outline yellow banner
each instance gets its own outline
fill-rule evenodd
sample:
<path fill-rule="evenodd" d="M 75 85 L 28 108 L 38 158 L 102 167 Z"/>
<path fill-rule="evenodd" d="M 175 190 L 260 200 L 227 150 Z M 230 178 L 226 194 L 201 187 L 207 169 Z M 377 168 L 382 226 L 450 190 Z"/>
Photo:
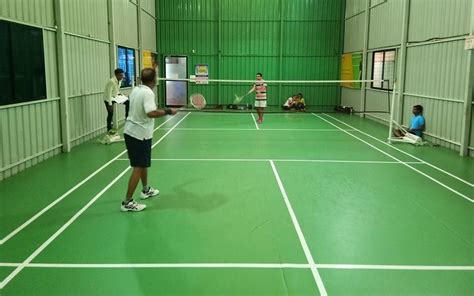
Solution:
<path fill-rule="evenodd" d="M 361 80 L 362 68 L 362 54 L 358 53 L 352 54 L 353 53 L 342 54 L 341 69 L 341 80 Z M 346 82 L 342 82 L 340 86 L 351 88 L 360 89 L 361 83 Z"/>

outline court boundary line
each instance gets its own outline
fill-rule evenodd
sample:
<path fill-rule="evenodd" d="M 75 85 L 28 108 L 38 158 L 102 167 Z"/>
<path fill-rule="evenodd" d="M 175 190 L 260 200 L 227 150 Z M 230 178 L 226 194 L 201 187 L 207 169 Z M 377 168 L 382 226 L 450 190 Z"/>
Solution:
<path fill-rule="evenodd" d="M 200 158 L 173 158 L 153 159 L 152 157 L 151 161 L 199 161 L 220 162 L 218 161 L 227 162 L 266 162 L 270 161 L 279 162 L 296 162 L 319 163 L 342 163 L 365 164 L 401 164 L 405 163 L 414 164 L 424 164 L 421 162 L 410 162 L 388 161 L 381 161 L 359 160 L 336 160 L 314 159 L 237 159 L 229 158 L 231 159 L 223 158 L 216 158 L 212 159 Z M 129 161 L 129 159 L 123 158 L 119 158 L 115 161 Z"/>
<path fill-rule="evenodd" d="M 132 167 L 129 166 L 125 169 L 107 185 L 97 194 L 84 206 L 75 214 L 52 235 L 45 241 L 28 257 L 0 283 L 0 290 L 2 289 L 24 269 L 26 265 L 30 263 L 46 248 L 73 223 L 79 218 L 79 216 L 83 213 L 91 206 L 112 186 Z M 170 134 L 173 130 L 171 129 L 162 136 L 156 143 L 152 145 L 152 149 L 157 145 Z M 187 118 L 190 113 L 189 112 L 173 126 L 177 127 L 183 120 Z"/>
<path fill-rule="evenodd" d="M 103 165 L 91 174 L 75 185 L 41 210 L 35 214 L 23 223 L 0 240 L 0 246 L 4 244 L 44 214 L 67 197 L 72 193 L 107 167 L 120 157 L 128 151 L 125 149 L 114 158 Z M 169 118 L 158 126 L 158 127 L 153 130 L 153 133 L 159 129 L 168 122 L 174 118 L 172 117 Z"/>
<path fill-rule="evenodd" d="M 474 183 L 472 183 L 457 176 L 438 167 L 426 161 L 396 147 L 379 139 L 376 137 L 356 128 L 355 127 L 328 114 L 324 113 L 322 113 L 322 114 L 335 120 L 349 127 L 355 131 L 356 131 L 369 137 L 377 141 L 382 143 L 387 146 L 404 154 L 417 160 L 422 162 L 427 165 L 451 177 L 472 187 L 474 187 Z"/>
<path fill-rule="evenodd" d="M 146 268 L 154 269 L 175 268 L 226 268 L 230 269 L 235 268 L 262 269 L 310 269 L 313 265 L 302 263 L 29 263 L 24 268 L 41 268 L 48 269 L 52 268 L 59 269 L 123 269 Z M 358 270 L 395 270 L 418 271 L 474 271 L 474 266 L 464 265 L 406 265 L 362 264 L 314 264 L 315 268 L 322 269 L 335 269 Z M 0 267 L 18 267 L 22 263 L 0 263 Z"/>
<path fill-rule="evenodd" d="M 257 123 L 253 114 L 254 113 L 250 113 L 250 115 L 252 118 L 256 128 L 256 130 L 260 130 L 260 129 Z"/>
<path fill-rule="evenodd" d="M 323 296 L 327 296 L 327 292 L 321 277 L 316 266 L 310 250 L 303 233 L 293 209 L 289 200 L 287 194 L 277 170 L 274 163 L 271 159 L 269 162 L 270 164 L 279 188 L 288 211 L 294 227 L 305 255 L 307 261 L 310 265 L 310 268 L 320 294 Z"/>
<path fill-rule="evenodd" d="M 295 128 L 260 128 L 259 126 L 259 130 L 266 131 L 287 131 L 316 132 L 338 132 L 336 133 L 342 132 L 341 130 L 337 129 L 313 129 L 303 128 L 299 129 Z M 178 128 L 174 130 L 181 131 L 254 131 L 257 129 L 251 128 Z M 161 130 L 166 130 L 170 128 L 164 128 Z M 356 131 L 350 129 L 346 131 Z"/>
<path fill-rule="evenodd" d="M 387 152 L 384 151 L 380 149 L 368 142 L 354 135 L 349 132 L 344 131 L 344 132 L 352 137 L 353 137 L 366 144 L 372 148 L 382 153 L 395 160 L 400 161 L 400 163 L 414 171 L 424 176 L 434 182 L 440 185 L 446 189 L 450 191 L 472 203 L 474 203 L 474 200 L 452 188 L 431 176 L 423 172 L 422 172 L 408 164 L 404 163 L 396 157 Z M 314 116 L 329 123 L 334 126 L 337 127 L 337 125 L 322 117 L 313 113 Z"/>

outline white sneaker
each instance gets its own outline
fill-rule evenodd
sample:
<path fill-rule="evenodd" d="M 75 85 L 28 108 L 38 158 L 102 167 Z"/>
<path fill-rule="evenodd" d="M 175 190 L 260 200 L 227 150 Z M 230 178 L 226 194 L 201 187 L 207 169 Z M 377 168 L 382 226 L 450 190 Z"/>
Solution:
<path fill-rule="evenodd" d="M 121 207 L 121 211 L 126 212 L 130 211 L 135 212 L 141 211 L 145 209 L 146 207 L 147 206 L 143 204 L 139 204 L 133 200 L 130 200 L 130 201 L 126 203 L 122 202 Z"/>
<path fill-rule="evenodd" d="M 143 199 L 147 199 L 154 196 L 158 195 L 160 193 L 158 189 L 155 189 L 150 186 L 146 192 L 142 191 L 140 195 L 140 198 Z"/>

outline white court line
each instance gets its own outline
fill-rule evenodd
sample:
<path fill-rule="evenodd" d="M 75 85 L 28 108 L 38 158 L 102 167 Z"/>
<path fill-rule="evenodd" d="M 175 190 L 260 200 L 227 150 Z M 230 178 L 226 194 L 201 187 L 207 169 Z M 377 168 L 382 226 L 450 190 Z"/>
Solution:
<path fill-rule="evenodd" d="M 214 162 L 212 161 L 233 162 L 266 162 L 270 161 L 279 162 L 306 162 L 313 163 L 311 162 L 318 163 L 343 163 L 366 164 L 403 164 L 403 162 L 395 161 L 369 161 L 359 160 L 361 161 L 355 160 L 335 160 L 315 159 L 311 160 L 303 159 L 212 159 L 190 158 L 186 159 L 178 158 L 164 158 L 162 159 L 151 159 L 151 161 L 209 161 Z M 120 158 L 116 161 L 129 161 L 129 159 Z M 423 164 L 420 162 L 404 162 L 411 164 Z"/>
<path fill-rule="evenodd" d="M 118 176 L 103 189 L 92 199 L 80 210 L 67 222 L 58 230 L 51 236 L 39 247 L 24 261 L 0 283 L 0 289 L 2 289 L 19 273 L 33 260 L 53 241 L 68 227 L 85 211 L 105 192 L 121 178 L 131 167 L 127 167 L 126 169 L 121 172 Z"/>
<path fill-rule="evenodd" d="M 363 270 L 395 270 L 418 271 L 474 271 L 474 266 L 433 266 L 427 265 L 423 266 L 413 265 L 373 265 L 351 264 L 317 264 L 317 267 L 321 269 L 340 269 Z"/>
<path fill-rule="evenodd" d="M 302 129 L 294 128 L 263 128 L 262 131 L 291 131 L 312 132 L 342 132 L 341 130 L 337 129 L 314 129 L 300 128 Z M 187 130 L 191 131 L 254 131 L 257 129 L 251 128 L 178 128 L 174 130 L 187 131 Z M 347 129 L 347 131 L 354 131 L 356 130 Z M 161 130 L 165 130 L 169 128 L 164 128 Z"/>
<path fill-rule="evenodd" d="M 448 186 L 432 177 L 425 173 L 413 167 L 408 164 L 402 162 L 402 161 L 388 153 L 378 148 L 364 140 L 346 131 L 344 132 L 351 136 L 368 145 L 374 149 L 401 163 L 407 167 L 422 175 L 436 183 L 449 190 L 450 191 L 471 202 L 474 202 L 474 200 L 463 194 Z M 327 122 L 336 127 L 338 127 L 338 126 L 331 122 L 325 119 L 320 116 L 313 113 L 313 115 Z"/>
<path fill-rule="evenodd" d="M 259 127 L 257 123 L 253 114 L 251 112 L 250 115 L 252 118 L 257 130 L 259 130 Z"/>
<path fill-rule="evenodd" d="M 365 264 L 317 264 L 279 263 L 122 263 L 90 264 L 60 263 L 31 263 L 24 266 L 27 268 L 33 268 L 76 269 L 124 269 L 147 268 L 153 269 L 182 268 L 221 268 L 236 269 L 240 268 L 251 269 L 309 269 L 313 267 L 320 269 L 336 269 L 359 270 L 395 270 L 418 271 L 474 271 L 474 266 L 453 266 L 423 265 L 387 265 Z M 22 263 L 0 263 L 0 267 L 18 267 Z"/>
<path fill-rule="evenodd" d="M 52 242 L 63 232 L 84 212 L 93 204 L 131 168 L 127 167 L 111 182 L 95 196 L 82 208 L 48 239 L 39 247 L 25 260 L 12 272 L 0 283 L 0 289 L 2 289 L 17 275 L 29 264 Z M 152 147 L 153 148 L 159 143 L 168 135 L 174 130 L 171 129 L 161 137 Z M 175 127 L 181 123 L 190 113 L 188 113 L 174 125 Z"/>
<path fill-rule="evenodd" d="M 219 111 L 198 111 L 194 110 L 194 113 L 192 110 L 193 115 L 210 115 L 217 116 L 238 115 L 243 115 L 247 116 L 247 114 L 257 114 L 257 112 L 255 111 L 223 111 L 225 112 Z M 267 115 L 275 116 L 282 115 L 295 115 L 300 116 L 311 115 L 311 113 L 303 112 L 268 112 L 268 111 L 264 114 Z"/>
<path fill-rule="evenodd" d="M 273 161 L 269 161 L 271 166 L 277 182 L 285 203 L 289 212 L 294 227 L 296 231 L 305 255 L 308 262 L 311 266 L 311 270 L 319 291 L 322 296 L 327 296 L 327 293 L 311 253 L 307 244 L 303 233 L 301 229 L 288 197 L 276 168 Z"/>
<path fill-rule="evenodd" d="M 102 166 L 80 182 L 66 192 L 54 201 L 33 216 L 2 239 L 0 241 L 0 245 L 2 245 L 21 231 L 41 216 L 46 212 L 64 199 L 85 183 L 95 176 L 104 169 L 128 151 L 126 149 L 123 151 L 114 158 Z M 164 125 L 174 117 L 172 117 L 167 120 L 154 129 L 154 132 Z"/>
<path fill-rule="evenodd" d="M 377 141 L 382 143 L 387 146 L 415 159 L 418 161 L 422 162 L 427 165 L 454 178 L 472 187 L 474 187 L 474 183 L 472 183 L 461 178 L 438 167 L 415 156 L 398 148 L 375 137 L 356 128 L 330 115 L 326 114 L 323 114 L 351 128 L 354 130 L 359 132 Z"/>

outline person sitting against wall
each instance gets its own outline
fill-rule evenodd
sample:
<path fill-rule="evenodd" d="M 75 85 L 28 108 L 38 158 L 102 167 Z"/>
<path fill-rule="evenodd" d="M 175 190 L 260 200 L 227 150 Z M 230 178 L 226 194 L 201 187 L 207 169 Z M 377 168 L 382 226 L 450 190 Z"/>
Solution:
<path fill-rule="evenodd" d="M 291 110 L 293 109 L 299 111 L 305 111 L 306 105 L 305 107 L 305 102 L 302 94 L 300 93 L 298 93 L 288 98 L 286 102 L 282 105 L 282 109 L 285 110 Z"/>
<path fill-rule="evenodd" d="M 406 130 L 407 132 L 415 135 L 422 138 L 423 136 L 423 132 L 425 129 L 425 119 L 423 115 L 423 107 L 420 105 L 415 105 L 412 110 L 413 116 L 411 119 L 409 128 Z M 393 132 L 396 137 L 404 137 L 406 133 L 403 130 L 399 129 L 395 129 Z"/>

